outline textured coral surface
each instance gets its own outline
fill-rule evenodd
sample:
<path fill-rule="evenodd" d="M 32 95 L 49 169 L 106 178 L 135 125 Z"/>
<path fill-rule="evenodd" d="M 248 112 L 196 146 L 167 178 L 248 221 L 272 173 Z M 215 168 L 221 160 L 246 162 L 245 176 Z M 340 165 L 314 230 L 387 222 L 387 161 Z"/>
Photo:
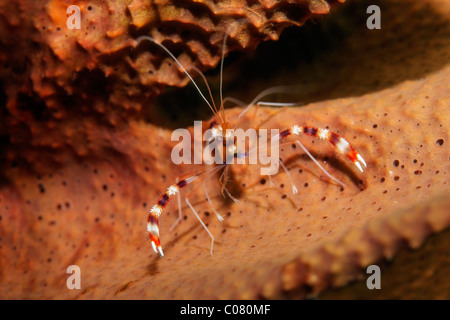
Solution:
<path fill-rule="evenodd" d="M 12 127 L 20 133 L 20 125 L 30 127 L 29 120 L 32 116 L 46 119 L 59 129 L 59 120 L 73 116 L 93 117 L 92 121 L 114 125 L 136 115 L 167 85 L 178 86 L 185 85 L 188 80 L 179 71 L 177 66 L 163 51 L 147 42 L 135 47 L 135 39 L 142 35 L 149 35 L 167 46 L 189 70 L 194 67 L 204 70 L 215 66 L 221 58 L 223 37 L 225 33 L 229 34 L 228 49 L 233 50 L 252 50 L 262 40 L 276 40 L 283 29 L 290 25 L 302 25 L 309 19 L 326 14 L 330 11 L 330 6 L 345 0 L 253 1 L 234 0 L 230 1 L 164 1 L 120 0 L 116 1 L 62 0 L 30 1 L 17 0 L 0 3 L 1 70 L 2 79 L 7 79 L 5 85 L 7 111 L 4 127 Z M 81 29 L 69 29 L 67 25 L 69 5 L 77 5 L 81 11 Z M 54 137 L 53 145 L 65 143 L 65 137 L 59 140 Z M 36 125 L 41 130 L 49 131 Z"/>
<path fill-rule="evenodd" d="M 237 56 L 225 68 L 225 93 L 247 101 L 268 86 L 283 84 L 297 84 L 294 95 L 284 95 L 279 99 L 302 101 L 297 108 L 254 108 L 245 115 L 241 127 L 286 128 L 297 123 L 329 128 L 346 137 L 364 157 L 368 164 L 365 174 L 361 174 L 344 158 L 337 158 L 329 144 L 307 138 L 301 140 L 331 173 L 347 185 L 343 190 L 322 176 L 320 170 L 291 143 L 284 145 L 281 154 L 299 190 L 295 196 L 284 171 L 272 178 L 274 186 L 259 175 L 259 166 L 237 165 L 232 168 L 233 181 L 228 184 L 229 191 L 241 201 L 237 204 L 223 198 L 216 177 L 206 181 L 216 209 L 225 216 L 225 222 L 218 222 L 206 200 L 199 183 L 188 188 L 192 202 L 215 237 L 214 256 L 210 256 L 210 238 L 186 206 L 182 206 L 184 217 L 173 231 L 168 230 L 177 218 L 177 203 L 171 203 L 161 218 L 161 237 L 166 256 L 160 259 L 151 250 L 145 227 L 146 213 L 166 187 L 186 173 L 203 170 L 204 166 L 173 165 L 169 158 L 174 143 L 170 141 L 171 103 L 193 102 L 193 109 L 179 113 L 176 120 L 190 124 L 205 106 L 198 100 L 184 98 L 185 92 L 196 97 L 192 88 L 168 92 L 152 105 L 154 111 L 105 125 L 102 117 L 88 110 L 102 100 L 90 98 L 62 118 L 63 125 L 33 112 L 25 119 L 21 110 L 11 119 L 11 109 L 2 106 L 2 124 L 8 118 L 8 126 L 3 126 L 0 191 L 0 298 L 146 298 L 151 299 L 302 298 L 321 293 L 318 297 L 331 298 L 342 297 L 449 298 L 448 282 L 443 281 L 449 270 L 448 250 L 450 219 L 449 185 L 450 163 L 450 112 L 450 4 L 444 0 L 363 1 L 348 3 L 325 18 L 298 29 L 285 30 L 278 42 L 261 45 L 255 52 Z M 382 290 L 376 293 L 365 289 L 365 267 L 375 263 L 382 267 Z M 369 4 L 378 4 L 382 9 L 382 30 L 369 30 L 365 27 L 366 9 Z M 82 290 L 68 290 L 66 268 L 73 263 L 81 267 Z M 10 107 L 12 84 L 20 82 L 21 72 L 8 81 L 3 65 L 2 86 L 6 92 L 1 102 Z M 137 28 L 146 28 L 148 15 L 128 9 Z M 28 97 L 22 101 L 25 111 L 38 107 L 47 111 L 40 98 Z M 111 38 L 120 37 L 120 19 L 110 18 L 117 23 L 105 27 Z M 240 112 L 238 107 L 225 112 L 232 123 Z M 212 87 L 217 88 L 217 72 L 211 72 Z M 364 277 L 361 281 L 342 289 L 325 290 L 345 285 Z M 78 91 L 88 84 L 69 82 Z M 114 94 L 107 91 L 103 100 L 106 105 Z M 54 10 L 50 1 L 45 10 Z"/>

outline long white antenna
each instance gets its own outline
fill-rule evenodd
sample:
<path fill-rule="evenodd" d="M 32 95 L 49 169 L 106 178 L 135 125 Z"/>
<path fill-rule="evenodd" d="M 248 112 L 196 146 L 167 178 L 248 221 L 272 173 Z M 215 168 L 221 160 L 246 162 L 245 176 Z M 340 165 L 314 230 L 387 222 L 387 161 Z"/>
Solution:
<path fill-rule="evenodd" d="M 223 40 L 222 51 L 222 56 L 220 70 L 220 97 L 221 107 L 223 107 L 223 95 L 222 91 L 223 81 L 223 68 L 225 51 L 227 38 L 228 38 L 228 34 L 226 32 Z"/>
<path fill-rule="evenodd" d="M 141 36 L 136 39 L 136 46 L 143 40 L 147 40 L 157 45 L 165 51 L 178 65 L 184 72 L 188 77 L 194 85 L 200 94 L 201 96 L 208 105 L 213 112 L 215 111 L 209 102 L 205 97 L 196 83 L 190 75 L 178 60 L 165 46 L 155 41 L 156 40 L 149 36 Z"/>
<path fill-rule="evenodd" d="M 256 103 L 261 99 L 266 96 L 276 93 L 290 93 L 295 86 L 275 86 L 277 87 L 272 87 L 267 89 L 263 91 L 254 98 L 239 115 L 236 121 L 235 129 L 236 129 L 239 121 L 242 116 Z"/>

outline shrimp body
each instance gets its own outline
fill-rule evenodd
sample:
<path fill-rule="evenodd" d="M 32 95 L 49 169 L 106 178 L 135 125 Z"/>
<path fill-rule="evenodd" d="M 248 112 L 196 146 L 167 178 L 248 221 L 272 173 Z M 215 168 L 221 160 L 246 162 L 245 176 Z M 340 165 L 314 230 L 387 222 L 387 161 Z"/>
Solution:
<path fill-rule="evenodd" d="M 195 178 L 187 179 L 179 181 L 179 182 L 168 187 L 166 192 L 162 195 L 154 206 L 150 210 L 147 220 L 147 229 L 152 246 L 153 250 L 158 253 L 162 256 L 164 256 L 163 251 L 161 245 L 159 234 L 159 217 L 169 202 L 171 197 L 179 193 L 180 189 L 185 187 L 188 183 L 196 179 L 196 175 Z"/>
<path fill-rule="evenodd" d="M 225 169 L 221 177 L 222 193 L 226 192 L 229 197 L 237 203 L 239 202 L 225 188 L 226 181 L 227 167 L 233 158 L 245 158 L 250 154 L 237 149 L 236 143 L 229 132 L 232 127 L 225 119 L 224 102 L 228 100 L 245 107 L 238 117 L 234 127 L 236 129 L 239 119 L 255 104 L 264 96 L 278 92 L 284 87 L 270 88 L 262 92 L 249 104 L 245 104 L 234 98 L 228 98 L 222 99 L 222 82 L 223 58 L 224 52 L 222 53 L 220 87 L 220 98 L 221 102 L 219 110 L 216 106 L 206 79 L 199 70 L 194 69 L 203 77 L 210 93 L 212 104 L 208 101 L 190 75 L 170 51 L 161 44 L 157 43 L 152 37 L 142 36 L 136 40 L 136 45 L 145 40 L 153 42 L 169 54 L 193 83 L 199 93 L 215 115 L 214 120 L 210 121 L 205 127 L 211 131 L 207 143 L 215 143 L 220 155 L 221 163 L 202 172 L 198 173 L 169 186 L 150 210 L 147 219 L 147 229 L 153 250 L 161 256 L 164 256 L 160 240 L 159 219 L 161 215 L 173 196 L 178 195 L 179 216 L 175 224 L 181 219 L 181 205 L 180 194 L 181 190 L 201 176 L 205 174 L 208 178 L 221 169 Z M 318 128 L 311 126 L 301 126 L 296 124 L 289 128 L 282 131 L 271 139 L 281 140 L 291 136 L 306 135 L 328 141 L 335 147 L 338 153 L 343 155 L 351 161 L 363 173 L 363 166 L 367 167 L 366 163 L 362 157 L 348 141 L 339 135 L 325 128 Z M 344 186 L 344 184 L 328 173 L 297 139 L 297 143 L 322 171 L 333 180 Z M 185 197 L 185 201 L 211 238 L 211 255 L 213 247 L 214 238 L 189 201 L 188 197 Z M 203 189 L 210 205 L 219 220 L 224 220 L 214 208 L 203 181 Z M 291 179 L 288 171 L 280 159 L 279 162 L 289 177 Z M 297 194 L 297 189 L 292 181 L 291 181 L 293 192 Z M 226 42 L 227 36 L 224 36 L 224 48 Z"/>

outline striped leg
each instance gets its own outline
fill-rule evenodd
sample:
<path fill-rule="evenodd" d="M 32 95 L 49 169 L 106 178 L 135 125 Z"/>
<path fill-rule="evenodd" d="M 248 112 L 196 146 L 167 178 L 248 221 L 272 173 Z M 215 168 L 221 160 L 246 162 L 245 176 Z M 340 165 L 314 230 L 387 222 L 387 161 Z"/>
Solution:
<path fill-rule="evenodd" d="M 179 222 L 181 214 L 181 207 L 180 190 L 198 178 L 200 175 L 209 173 L 208 177 L 225 166 L 224 164 L 219 166 L 213 167 L 200 173 L 180 181 L 173 185 L 169 186 L 167 190 L 159 199 L 155 205 L 151 209 L 147 221 L 147 227 L 153 250 L 163 256 L 164 256 L 160 242 L 159 231 L 159 217 L 173 195 L 178 195 L 179 216 L 175 224 Z M 189 202 L 186 196 L 185 201 L 192 210 L 210 236 L 214 239 L 211 234 L 202 221 Z M 212 206 L 208 193 L 206 193 L 209 202 L 219 220 L 222 221 L 223 219 Z M 204 185 L 205 193 L 206 189 Z M 175 226 L 174 224 L 171 229 Z M 212 253 L 212 246 L 211 251 Z"/>
<path fill-rule="evenodd" d="M 164 256 L 161 245 L 159 235 L 159 217 L 164 209 L 170 201 L 171 196 L 178 194 L 180 190 L 193 181 L 199 176 L 197 175 L 180 181 L 177 183 L 168 187 L 167 191 L 163 194 L 155 205 L 151 209 L 147 219 L 147 228 L 152 246 L 153 250 L 158 253 L 162 256 Z"/>
<path fill-rule="evenodd" d="M 342 154 L 352 161 L 359 170 L 363 173 L 363 169 L 362 164 L 365 168 L 368 166 L 360 154 L 358 154 L 348 141 L 343 138 L 337 134 L 328 130 L 328 129 L 294 125 L 294 126 L 281 132 L 278 137 L 281 139 L 285 138 L 291 135 L 297 135 L 304 134 L 322 139 L 328 141 L 337 148 L 338 152 Z"/>

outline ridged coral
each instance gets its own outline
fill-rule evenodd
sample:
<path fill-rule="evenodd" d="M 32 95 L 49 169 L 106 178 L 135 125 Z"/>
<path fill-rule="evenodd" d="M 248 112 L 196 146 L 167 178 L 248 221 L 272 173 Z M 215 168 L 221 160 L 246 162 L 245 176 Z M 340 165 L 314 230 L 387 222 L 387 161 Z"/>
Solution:
<path fill-rule="evenodd" d="M 253 50 L 260 41 L 276 38 L 287 25 L 301 25 L 309 19 L 328 13 L 331 5 L 342 1 L 307 0 L 303 1 L 257 1 L 249 5 L 244 1 L 221 2 L 199 1 L 69 1 L 53 0 L 34 2 L 16 0 L 3 3 L 0 8 L 0 31 L 1 43 L 0 68 L 2 106 L 0 112 L 3 124 L 0 128 L 1 141 L 13 143 L 0 159 L 0 163 L 14 163 L 23 162 L 34 171 L 41 173 L 43 169 L 61 164 L 55 154 L 72 152 L 75 156 L 83 157 L 89 152 L 90 138 L 76 129 L 87 121 L 106 128 L 127 124 L 128 119 L 144 118 L 153 123 L 160 123 L 160 110 L 153 108 L 151 102 L 168 85 L 181 87 L 189 81 L 163 50 L 144 42 L 135 49 L 135 39 L 142 35 L 149 35 L 168 46 L 189 69 L 196 67 L 203 70 L 216 66 L 221 56 L 221 41 L 225 32 L 229 33 L 229 50 Z M 78 5 L 81 10 L 81 29 L 69 29 L 66 24 L 69 15 L 67 11 L 68 5 Z M 48 157 L 50 164 L 37 160 L 47 152 L 51 153 Z M 23 156 L 23 149 L 27 149 L 27 157 Z"/>
<path fill-rule="evenodd" d="M 126 116 L 133 115 L 149 103 L 149 99 L 159 94 L 164 86 L 181 86 L 187 84 L 187 79 L 165 53 L 147 43 L 134 50 L 134 40 L 141 35 L 150 35 L 170 48 L 186 66 L 194 66 L 203 70 L 216 66 L 221 57 L 221 41 L 226 31 L 229 35 L 229 49 L 253 50 L 259 42 L 269 39 L 275 40 L 287 25 L 301 25 L 308 19 L 328 13 L 331 5 L 338 0 L 270 1 L 250 2 L 239 0 L 227 2 L 201 1 L 71 1 L 50 0 L 37 2 L 21 1 L 11 1 L 3 4 L 0 13 L 2 20 L 0 29 L 2 54 L 0 60 L 2 64 L 1 77 L 9 80 L 4 83 L 8 112 L 26 123 L 30 117 L 62 120 L 73 115 L 73 109 L 91 114 L 101 113 L 102 122 L 117 124 Z M 81 29 L 69 29 L 66 24 L 69 15 L 66 11 L 69 5 L 78 5 L 81 10 Z M 10 125 L 16 125 L 11 119 Z M 31 99 L 35 103 L 30 106 Z"/>
<path fill-rule="evenodd" d="M 361 152 L 368 163 L 366 175 L 358 175 L 344 159 L 336 159 L 332 149 L 324 143 L 301 139 L 319 160 L 325 160 L 327 169 L 348 185 L 343 191 L 320 176 L 320 171 L 296 149 L 288 145 L 283 148 L 282 155 L 299 189 L 299 195 L 292 195 L 289 181 L 283 172 L 273 178 L 276 187 L 271 188 L 258 174 L 258 166 L 237 166 L 233 168 L 234 181 L 229 190 L 240 199 L 239 205 L 224 200 L 213 178 L 210 187 L 216 209 L 226 216 L 221 225 L 212 213 L 200 188 L 192 187 L 192 201 L 216 238 L 214 257 L 209 256 L 209 237 L 184 205 L 185 217 L 173 232 L 168 231 L 177 216 L 176 203 L 161 217 L 161 233 L 167 255 L 161 259 L 154 255 L 146 238 L 145 213 L 164 189 L 182 175 L 200 169 L 195 166 L 175 166 L 170 163 L 170 131 L 137 119 L 127 119 L 127 123 L 108 128 L 79 117 L 65 117 L 64 130 L 48 131 L 55 127 L 51 121 L 21 138 L 24 144 L 30 139 L 51 147 L 52 135 L 59 134 L 72 152 L 55 152 L 47 149 L 20 155 L 41 164 L 41 174 L 31 173 L 23 162 L 9 163 L 0 190 L 0 255 L 0 279 L 4 298 L 303 298 L 360 278 L 368 264 L 399 260 L 423 280 L 415 283 L 421 289 L 434 282 L 435 260 L 427 261 L 428 271 L 420 272 L 423 262 L 419 259 L 401 260 L 402 249 L 411 248 L 413 256 L 428 237 L 449 227 L 448 176 L 450 168 L 448 114 L 450 44 L 448 34 L 450 7 L 445 1 L 431 0 L 423 1 L 376 1 L 383 9 L 383 29 L 377 32 L 357 28 L 365 19 L 349 19 L 353 15 L 365 17 L 366 2 L 351 4 L 328 22 L 334 28 L 312 29 L 312 44 L 322 44 L 322 49 L 305 49 L 294 54 L 299 61 L 278 56 L 271 76 L 275 82 L 299 83 L 304 108 L 253 108 L 241 123 L 245 127 L 260 125 L 266 128 L 285 128 L 295 123 L 331 128 L 344 136 Z M 251 73 L 231 67 L 224 72 L 236 71 L 228 80 L 227 90 L 251 95 L 271 84 L 260 74 L 271 70 L 267 63 L 265 68 L 251 68 Z M 67 290 L 65 269 L 72 264 L 80 265 L 82 272 L 82 290 Z M 395 297 L 406 297 L 411 288 L 399 274 L 404 268 L 389 278 L 400 281 Z M 321 36 L 334 33 L 337 29 L 340 44 Z M 241 109 L 227 110 L 228 119 L 234 120 Z M 448 231 L 438 235 L 444 244 L 448 242 Z M 292 47 L 294 36 L 279 44 Z M 444 290 L 428 297 L 447 298 Z M 445 272 L 448 263 L 438 260 Z M 308 39 L 305 33 L 292 34 L 299 36 Z M 288 60 L 288 73 L 282 65 Z"/>

